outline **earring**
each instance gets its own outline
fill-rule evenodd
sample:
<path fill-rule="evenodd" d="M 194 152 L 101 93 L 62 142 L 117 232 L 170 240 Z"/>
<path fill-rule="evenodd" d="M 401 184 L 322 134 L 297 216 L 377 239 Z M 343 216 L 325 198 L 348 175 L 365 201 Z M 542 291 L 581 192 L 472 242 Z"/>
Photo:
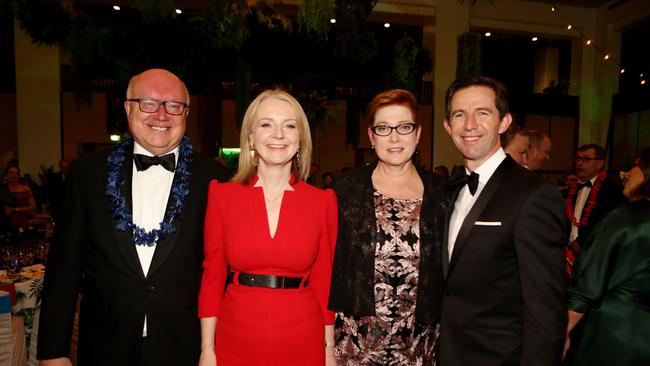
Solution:
<path fill-rule="evenodd" d="M 251 160 L 251 164 L 255 167 L 257 167 L 259 163 L 255 148 L 253 143 L 251 142 L 249 142 L 250 156 Z"/>

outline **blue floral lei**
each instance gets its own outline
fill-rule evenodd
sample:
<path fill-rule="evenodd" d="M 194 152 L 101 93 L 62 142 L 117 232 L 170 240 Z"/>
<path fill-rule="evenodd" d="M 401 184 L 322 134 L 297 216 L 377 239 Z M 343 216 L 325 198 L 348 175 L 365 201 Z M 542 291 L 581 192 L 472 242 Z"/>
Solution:
<path fill-rule="evenodd" d="M 173 195 L 174 203 L 166 213 L 158 229 L 148 231 L 134 224 L 132 214 L 126 206 L 126 201 L 121 192 L 121 187 L 124 183 L 122 175 L 122 166 L 125 159 L 125 150 L 133 146 L 133 138 L 127 133 L 107 159 L 108 175 L 108 182 L 106 192 L 110 202 L 109 208 L 117 222 L 117 230 L 122 231 L 132 230 L 132 242 L 137 245 L 155 246 L 156 242 L 174 233 L 176 228 L 171 223 L 181 215 L 185 199 L 189 192 L 190 167 L 192 160 L 192 148 L 187 137 L 184 137 L 179 147 L 179 157 L 171 189 Z"/>

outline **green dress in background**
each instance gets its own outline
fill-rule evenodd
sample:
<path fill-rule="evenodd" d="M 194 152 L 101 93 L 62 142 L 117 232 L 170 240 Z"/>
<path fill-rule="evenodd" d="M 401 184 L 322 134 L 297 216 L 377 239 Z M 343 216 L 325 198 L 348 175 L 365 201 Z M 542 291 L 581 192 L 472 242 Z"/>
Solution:
<path fill-rule="evenodd" d="M 570 310 L 585 314 L 582 320 L 584 327 L 575 356 L 575 365 L 650 365 L 650 200 L 640 200 L 613 211 L 596 227 L 589 239 L 591 243 L 578 259 L 572 286 L 569 292 L 568 306 Z"/>

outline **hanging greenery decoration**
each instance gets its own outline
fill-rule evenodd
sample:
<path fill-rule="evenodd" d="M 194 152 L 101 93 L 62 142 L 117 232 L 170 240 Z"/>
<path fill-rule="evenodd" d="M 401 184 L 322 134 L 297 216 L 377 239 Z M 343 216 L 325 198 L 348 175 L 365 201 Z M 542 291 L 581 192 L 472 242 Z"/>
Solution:
<path fill-rule="evenodd" d="M 393 53 L 394 59 L 392 74 L 393 83 L 395 87 L 415 91 L 417 82 L 421 80 L 422 76 L 432 70 L 431 54 L 428 50 L 420 48 L 411 37 L 404 35 L 395 45 Z"/>
<path fill-rule="evenodd" d="M 246 16 L 245 9 L 240 7 L 242 1 L 235 1 L 231 2 L 227 0 L 209 0 L 206 7 L 201 10 L 198 15 L 191 18 L 191 20 L 197 33 L 203 40 L 205 46 L 212 49 L 225 49 L 229 48 L 238 49 L 242 44 L 246 36 Z"/>
<path fill-rule="evenodd" d="M 330 19 L 334 12 L 334 5 L 332 0 L 300 0 L 300 9 L 297 18 L 299 23 L 306 33 L 318 41 L 327 40 L 327 35 L 330 28 Z"/>
<path fill-rule="evenodd" d="M 59 1 L 49 0 L 14 0 L 14 15 L 18 22 L 20 28 L 27 33 L 34 42 L 40 45 L 51 46 L 56 45 L 67 37 L 71 26 L 71 18 L 69 14 Z"/>
<path fill-rule="evenodd" d="M 336 4 L 337 34 L 337 45 L 336 56 L 339 58 L 352 60 L 360 64 L 365 64 L 376 56 L 377 52 L 377 42 L 373 33 L 367 30 L 366 25 L 366 20 L 368 16 L 372 11 L 378 0 L 335 0 Z"/>
<path fill-rule="evenodd" d="M 70 55 L 70 80 L 76 103 L 77 102 L 84 105 L 91 105 L 91 84 L 87 81 L 92 80 L 96 61 L 96 55 L 97 45 L 103 43 L 104 37 L 97 33 L 93 21 L 87 14 L 80 12 L 73 13 L 73 21 L 67 38 L 60 43 L 60 47 Z"/>
<path fill-rule="evenodd" d="M 202 9 L 199 14 L 191 19 L 198 34 L 204 41 L 206 47 L 219 50 L 232 49 L 238 50 L 244 42 L 248 35 L 247 21 L 249 16 L 254 15 L 259 23 L 270 29 L 278 28 L 291 31 L 291 22 L 276 9 L 274 1 L 268 0 L 257 1 L 253 0 L 209 0 L 207 6 Z"/>
<path fill-rule="evenodd" d="M 168 18 L 176 15 L 175 11 L 176 7 L 173 0 L 135 0 L 135 7 L 140 13 L 145 24 L 151 24 L 163 22 Z"/>
<path fill-rule="evenodd" d="M 292 31 L 292 24 L 291 20 L 279 11 L 276 5 L 282 1 L 274 0 L 261 0 L 253 1 L 249 0 L 251 9 L 251 10 L 256 17 L 257 22 L 262 25 L 271 30 L 280 30 L 290 32 Z"/>
<path fill-rule="evenodd" d="M 310 124 L 319 128 L 324 131 L 326 123 L 338 123 L 340 120 L 338 112 L 342 111 L 342 104 L 338 101 L 329 99 L 327 91 L 323 90 L 309 90 L 304 93 L 297 94 L 297 96 Z"/>

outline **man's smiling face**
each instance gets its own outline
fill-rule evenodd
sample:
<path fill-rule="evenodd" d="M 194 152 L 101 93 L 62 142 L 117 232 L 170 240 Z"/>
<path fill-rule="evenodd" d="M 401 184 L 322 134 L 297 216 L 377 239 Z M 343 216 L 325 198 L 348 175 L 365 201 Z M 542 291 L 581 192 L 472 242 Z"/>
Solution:
<path fill-rule="evenodd" d="M 167 113 L 165 106 L 161 105 L 157 112 L 153 113 L 142 112 L 137 101 L 126 101 L 125 106 L 129 128 L 134 140 L 152 154 L 157 155 L 162 155 L 172 150 L 179 145 L 185 133 L 188 108 L 180 115 L 172 115 Z M 173 101 L 189 104 L 189 94 L 184 84 L 174 75 L 164 70 L 147 70 L 134 78 L 128 92 L 127 99 L 151 99 L 159 101 Z"/>

